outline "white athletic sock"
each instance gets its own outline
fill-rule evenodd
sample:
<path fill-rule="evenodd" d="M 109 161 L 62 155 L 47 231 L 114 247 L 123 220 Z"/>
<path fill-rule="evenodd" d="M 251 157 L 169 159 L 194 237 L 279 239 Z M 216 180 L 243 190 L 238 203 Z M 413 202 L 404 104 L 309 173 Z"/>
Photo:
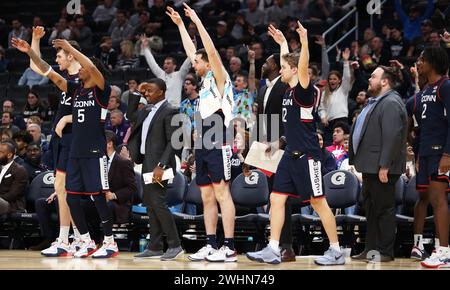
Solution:
<path fill-rule="evenodd" d="M 88 233 L 81 235 L 80 236 L 81 240 L 84 242 L 89 242 L 91 239 L 89 232 Z"/>
<path fill-rule="evenodd" d="M 105 236 L 104 238 L 104 242 L 107 243 L 114 243 L 114 239 L 112 234 L 111 236 Z"/>
<path fill-rule="evenodd" d="M 60 238 L 64 243 L 68 244 L 69 243 L 68 239 L 70 227 L 68 226 L 60 226 L 59 236 L 59 240 Z"/>
<path fill-rule="evenodd" d="M 339 247 L 339 242 L 335 242 L 337 243 L 330 243 L 330 248 L 334 249 L 336 251 L 341 252 L 340 245 Z"/>
<path fill-rule="evenodd" d="M 440 243 L 439 238 L 435 238 L 435 241 L 434 246 L 436 250 L 440 247 Z"/>
<path fill-rule="evenodd" d="M 77 228 L 77 227 L 72 225 L 73 230 L 75 237 L 75 238 L 80 239 L 81 239 L 81 235 Z"/>
<path fill-rule="evenodd" d="M 269 246 L 276 252 L 278 253 L 280 251 L 279 248 L 279 241 L 274 240 L 270 240 L 269 242 Z"/>
<path fill-rule="evenodd" d="M 448 257 L 450 253 L 450 251 L 449 247 L 444 247 L 440 246 L 437 250 L 437 252 L 442 254 L 442 256 Z"/>
<path fill-rule="evenodd" d="M 414 234 L 414 245 L 420 249 L 420 250 L 424 250 L 423 241 L 423 235 L 421 234 Z"/>

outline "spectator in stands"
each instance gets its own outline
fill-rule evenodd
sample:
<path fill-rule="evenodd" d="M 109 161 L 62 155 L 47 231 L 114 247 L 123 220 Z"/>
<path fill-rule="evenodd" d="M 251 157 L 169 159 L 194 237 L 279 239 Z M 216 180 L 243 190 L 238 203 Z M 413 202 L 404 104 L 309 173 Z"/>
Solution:
<path fill-rule="evenodd" d="M 264 23 L 266 17 L 266 13 L 262 10 L 258 8 L 257 3 L 258 5 L 257 0 L 248 0 L 247 3 L 247 9 L 244 9 L 240 11 L 244 16 L 245 20 L 254 27 L 262 26 L 266 23 Z"/>
<path fill-rule="evenodd" d="M 308 5 L 308 9 L 307 10 L 309 11 L 310 19 L 308 20 L 314 21 L 325 22 L 328 24 L 332 24 L 333 20 L 331 17 L 333 12 L 333 7 L 332 9 L 331 1 L 327 0 L 316 0 L 314 1 L 310 1 Z"/>
<path fill-rule="evenodd" d="M 361 55 L 368 55 L 372 53 L 372 51 L 370 47 L 371 42 L 374 37 L 376 37 L 376 33 L 375 32 L 372 28 L 369 27 L 365 29 L 363 35 L 363 42 L 361 46 L 361 52 L 360 50 Z"/>
<path fill-rule="evenodd" d="M 390 49 L 390 53 L 391 51 L 392 58 L 397 59 L 402 56 L 406 56 L 409 46 L 409 41 L 404 38 L 402 34 L 402 30 L 400 25 L 398 24 L 394 24 L 390 26 L 390 37 L 388 43 L 387 41 L 387 45 Z"/>
<path fill-rule="evenodd" d="M 29 132 L 33 139 L 33 142 L 35 142 L 39 144 L 43 153 L 46 153 L 44 152 L 48 151 L 48 141 L 44 138 L 46 137 L 41 134 L 41 127 L 37 124 L 29 124 L 27 128 L 27 132 Z M 28 147 L 31 144 L 28 144 L 27 149 Z"/>
<path fill-rule="evenodd" d="M 328 152 L 332 153 L 336 161 L 336 167 L 335 169 L 340 167 L 341 162 L 349 156 L 345 145 L 346 141 L 345 135 L 346 137 L 350 133 L 350 129 L 347 122 L 336 122 L 333 128 L 333 145 L 329 146 L 326 148 Z M 347 140 L 348 142 L 348 137 Z"/>
<path fill-rule="evenodd" d="M 120 45 L 121 53 L 118 58 L 117 64 L 116 65 L 116 69 L 120 69 L 125 70 L 138 67 L 139 63 L 139 59 L 136 55 L 135 56 L 133 43 L 129 40 L 125 40 L 120 43 Z"/>
<path fill-rule="evenodd" d="M 274 5 L 273 5 L 266 10 L 266 16 L 265 23 L 275 22 L 276 23 L 280 24 L 284 22 L 289 15 L 289 6 L 285 5 L 285 1 L 283 0 L 274 0 Z"/>
<path fill-rule="evenodd" d="M 33 136 L 27 131 L 23 130 L 15 134 L 13 134 L 13 140 L 17 146 L 16 155 L 23 160 L 26 158 L 26 149 L 29 143 L 33 142 Z"/>
<path fill-rule="evenodd" d="M 30 117 L 34 115 L 39 115 L 42 119 L 46 119 L 47 113 L 46 109 L 41 102 L 41 101 L 38 95 L 34 92 L 30 91 L 27 97 L 27 101 L 22 111 L 22 114 L 25 120 Z"/>
<path fill-rule="evenodd" d="M 2 167 L 0 174 L 0 216 L 16 212 L 25 212 L 25 200 L 24 196 L 26 188 L 28 184 L 28 178 L 26 170 L 21 166 L 13 161 L 15 149 L 13 144 L 9 142 L 0 142 L 0 164 Z"/>
<path fill-rule="evenodd" d="M 135 79 L 129 79 L 127 83 L 128 85 L 128 90 L 122 93 L 120 98 L 122 103 L 128 104 L 129 96 L 132 93 L 136 92 L 139 84 L 139 80 Z"/>
<path fill-rule="evenodd" d="M 14 120 L 12 112 L 6 111 L 2 113 L 1 125 L 0 128 L 3 129 L 10 129 L 13 134 L 14 134 L 20 131 L 20 129 L 16 126 L 13 123 Z"/>
<path fill-rule="evenodd" d="M 23 118 L 20 114 L 14 114 L 14 103 L 10 100 L 5 100 L 2 106 L 3 112 L 11 112 L 13 115 L 13 124 L 19 128 L 19 129 L 24 130 L 26 129 L 26 124 Z"/>
<path fill-rule="evenodd" d="M 199 48 L 203 47 L 203 44 L 199 35 L 198 32 L 196 25 L 192 22 L 189 22 L 189 24 L 187 28 L 188 33 L 190 37 L 193 41 L 196 47 Z"/>
<path fill-rule="evenodd" d="M 77 15 L 74 20 L 75 21 L 75 25 L 71 28 L 71 39 L 77 41 L 82 50 L 84 50 L 92 45 L 92 32 L 90 28 L 85 24 L 85 20 L 83 16 Z"/>
<path fill-rule="evenodd" d="M 163 25 L 167 21 L 166 8 L 166 4 L 164 0 L 154 0 L 154 4 L 150 9 L 150 21 L 152 24 L 154 29 L 158 29 L 160 30 Z"/>
<path fill-rule="evenodd" d="M 143 51 L 146 60 L 152 72 L 156 77 L 161 79 L 165 81 L 167 87 L 166 96 L 168 102 L 177 108 L 180 106 L 181 100 L 181 96 L 182 86 L 191 66 L 189 58 L 184 61 L 180 68 L 180 70 L 176 71 L 177 65 L 176 60 L 172 57 L 165 57 L 163 68 L 159 67 L 155 59 L 148 46 L 148 39 L 144 36 L 140 37 L 141 43 L 141 50 Z"/>
<path fill-rule="evenodd" d="M 180 109 L 180 113 L 185 114 L 189 117 L 191 124 L 191 129 L 195 128 L 194 127 L 194 116 L 196 109 L 198 105 L 199 97 L 199 92 L 198 94 L 199 89 L 197 77 L 195 76 L 187 76 L 184 82 L 183 88 L 186 98 L 185 100 L 181 102 Z"/>
<path fill-rule="evenodd" d="M 69 40 L 71 36 L 71 31 L 68 27 L 67 19 L 65 18 L 60 18 L 59 20 L 53 28 L 53 30 L 48 40 L 49 45 L 53 46 L 52 41 L 56 39 L 64 39 Z"/>
<path fill-rule="evenodd" d="M 28 177 L 30 184 L 34 178 L 39 174 L 42 172 L 47 171 L 47 167 L 41 162 L 42 154 L 41 148 L 39 143 L 37 142 L 32 142 L 27 146 L 26 153 L 26 157 L 24 161 L 23 167 L 27 170 Z"/>
<path fill-rule="evenodd" d="M 252 120 L 252 109 L 255 97 L 256 97 L 256 87 L 254 78 L 250 81 L 247 75 L 241 74 L 237 74 L 233 89 L 233 94 L 235 106 L 234 113 L 235 117 L 245 120 L 247 126 L 251 126 Z"/>
<path fill-rule="evenodd" d="M 134 30 L 133 36 L 134 35 L 136 39 L 137 38 L 146 32 L 150 17 L 149 18 L 149 14 L 147 11 L 143 11 L 141 12 L 140 12 L 138 16 L 139 16 L 137 25 L 133 26 Z M 131 23 L 131 19 L 130 21 L 130 25 L 132 25 Z"/>
<path fill-rule="evenodd" d="M 335 124 L 340 121 L 347 122 L 348 124 L 348 95 L 351 88 L 351 74 L 349 61 L 350 53 L 350 49 L 346 48 L 342 54 L 344 62 L 343 75 L 337 71 L 331 71 L 328 75 L 328 82 L 325 88 L 320 104 L 318 113 L 325 130 L 324 139 L 326 147 L 327 146 L 331 145 L 332 133 Z"/>
<path fill-rule="evenodd" d="M 411 42 L 411 46 L 409 48 L 407 55 L 411 58 L 416 59 L 424 49 L 426 47 L 430 45 L 430 40 L 431 32 L 433 31 L 432 22 L 429 20 L 423 20 L 420 26 L 421 34 L 413 39 Z"/>
<path fill-rule="evenodd" d="M 103 64 L 111 70 L 116 67 L 117 61 L 117 53 L 113 47 L 112 46 L 112 41 L 111 37 L 107 36 L 103 37 L 102 37 L 100 46 L 98 47 L 96 51 L 95 56 L 101 60 Z"/>
<path fill-rule="evenodd" d="M 421 23 L 425 20 L 430 18 L 433 14 L 434 8 L 433 0 L 427 0 L 427 4 L 426 9 L 423 15 L 421 17 L 421 11 L 419 7 L 412 5 L 409 8 L 409 15 L 406 14 L 401 5 L 400 0 L 395 0 L 395 8 L 398 15 L 402 23 L 404 31 L 404 38 L 411 42 L 415 38 L 421 36 Z"/>
<path fill-rule="evenodd" d="M 370 47 L 372 52 L 370 55 L 371 58 L 373 63 L 371 64 L 375 67 L 379 65 L 389 66 L 389 60 L 391 60 L 391 55 L 390 51 L 387 46 L 386 48 L 383 41 L 384 40 L 379 37 L 375 37 L 371 40 Z"/>
<path fill-rule="evenodd" d="M 30 88 L 35 85 L 44 85 L 48 83 L 48 78 L 39 74 L 35 72 L 30 68 L 28 67 L 23 73 L 21 77 L 18 82 L 18 85 L 23 86 L 25 85 L 30 87 Z"/>
<path fill-rule="evenodd" d="M 356 97 L 355 101 L 349 99 L 349 115 L 351 122 L 349 123 L 353 124 L 353 116 L 355 111 L 361 111 L 366 104 L 367 104 L 368 100 L 367 92 L 365 91 L 360 91 Z"/>
<path fill-rule="evenodd" d="M 41 118 L 39 118 L 41 117 L 37 115 L 33 115 L 28 118 L 26 123 L 27 127 L 31 124 L 36 124 L 40 126 L 41 126 L 43 122 Z"/>
<path fill-rule="evenodd" d="M 248 23 L 245 22 L 245 19 L 243 14 L 242 13 L 238 13 L 235 18 L 233 27 L 232 28 L 230 33 L 233 38 L 238 41 L 242 39 L 244 35 L 244 31 L 247 29 Z"/>
<path fill-rule="evenodd" d="M 22 24 L 18 19 L 13 19 L 11 23 L 12 25 L 12 30 L 9 32 L 8 37 L 8 48 L 12 48 L 11 41 L 12 38 L 19 38 L 24 40 L 29 41 L 30 37 L 30 33 L 29 32 Z"/>
<path fill-rule="evenodd" d="M 309 12 L 308 8 L 309 0 L 291 0 L 289 4 L 288 13 L 290 17 L 304 21 L 309 19 Z"/>
<path fill-rule="evenodd" d="M 261 71 L 262 67 L 265 62 L 264 53 L 264 48 L 262 43 L 260 42 L 255 42 L 251 44 L 250 49 L 255 52 L 255 78 L 257 79 L 261 79 Z"/>
<path fill-rule="evenodd" d="M 231 176 L 230 183 L 232 183 L 235 178 L 240 174 L 244 172 L 247 174 L 250 168 L 243 163 L 248 153 L 249 149 L 249 132 L 243 129 L 238 129 L 235 135 L 232 152 L 231 161 Z"/>
<path fill-rule="evenodd" d="M 7 58 L 6 60 L 5 52 L 4 48 L 0 46 L 0 73 L 5 73 L 8 69 L 8 67 L 10 62 Z"/>
<path fill-rule="evenodd" d="M 148 6 L 143 2 L 145 1 L 138 1 L 137 4 L 135 0 L 135 12 L 130 16 L 129 23 L 132 26 L 136 29 L 140 24 L 142 19 L 141 18 L 142 13 L 145 13 L 148 17 L 149 15 L 147 11 L 146 11 Z"/>
<path fill-rule="evenodd" d="M 439 31 L 435 30 L 433 30 L 430 34 L 429 41 L 429 45 L 434 47 L 438 47 L 441 46 L 441 40 Z"/>
<path fill-rule="evenodd" d="M 221 20 L 217 22 L 216 27 L 216 33 L 214 38 L 214 42 L 215 46 L 220 53 L 223 54 L 227 48 L 228 47 L 234 44 L 234 40 L 230 35 L 228 32 L 228 26 L 226 22 L 222 20 Z"/>
<path fill-rule="evenodd" d="M 131 40 L 134 32 L 134 28 L 128 23 L 125 12 L 120 10 L 121 11 L 117 11 L 116 16 L 116 21 L 112 23 L 110 28 L 109 31 L 110 31 L 113 44 L 113 47 L 117 47 L 121 46 L 123 41 L 127 40 Z"/>
<path fill-rule="evenodd" d="M 235 81 L 237 76 L 243 74 L 248 74 L 248 72 L 242 70 L 242 62 L 240 58 L 235 56 L 233 56 L 230 60 L 228 69 L 230 77 L 232 81 Z"/>
<path fill-rule="evenodd" d="M 117 9 L 117 8 L 113 6 L 113 0 L 104 0 L 103 4 L 97 6 L 92 15 L 92 16 L 94 20 L 97 24 L 106 23 L 110 23 L 113 19 L 116 13 Z"/>
<path fill-rule="evenodd" d="M 129 121 L 125 120 L 123 112 L 117 109 L 111 111 L 110 116 L 111 131 L 115 133 L 117 137 L 117 144 L 120 144 L 119 145 L 123 143 L 123 140 L 130 126 Z"/>
<path fill-rule="evenodd" d="M 6 128 L 4 129 L 0 129 L 0 133 L 1 139 L 2 142 L 9 141 L 10 141 L 12 140 L 12 136 L 13 134 L 11 130 Z"/>

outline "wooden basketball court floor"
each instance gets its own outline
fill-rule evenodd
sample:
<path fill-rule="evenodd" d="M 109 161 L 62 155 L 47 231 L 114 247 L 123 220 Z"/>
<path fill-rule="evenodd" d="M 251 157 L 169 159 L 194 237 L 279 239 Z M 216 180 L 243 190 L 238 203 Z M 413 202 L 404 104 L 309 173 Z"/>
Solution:
<path fill-rule="evenodd" d="M 0 270 L 419 270 L 423 269 L 419 263 L 410 259 L 401 259 L 399 258 L 392 262 L 380 264 L 371 264 L 364 262 L 356 262 L 346 258 L 346 265 L 338 266 L 321 267 L 314 264 L 314 256 L 297 256 L 297 261 L 275 265 L 262 264 L 249 261 L 244 255 L 239 255 L 237 263 L 222 263 L 192 262 L 188 261 L 186 255 L 174 261 L 164 261 L 148 259 L 134 259 L 133 256 L 137 253 L 125 252 L 121 252 L 117 257 L 109 259 L 97 259 L 88 258 L 84 259 L 66 258 L 48 258 L 41 256 L 39 252 L 35 252 L 23 250 L 0 250 Z"/>

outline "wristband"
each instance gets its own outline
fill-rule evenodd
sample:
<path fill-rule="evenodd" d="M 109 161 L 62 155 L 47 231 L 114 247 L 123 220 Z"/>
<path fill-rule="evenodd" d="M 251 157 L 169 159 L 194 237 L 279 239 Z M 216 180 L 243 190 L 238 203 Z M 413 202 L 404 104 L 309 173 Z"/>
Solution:
<path fill-rule="evenodd" d="M 48 67 L 50 68 L 47 70 L 48 71 L 43 74 L 44 76 L 48 76 L 48 74 L 52 71 L 52 67 Z"/>

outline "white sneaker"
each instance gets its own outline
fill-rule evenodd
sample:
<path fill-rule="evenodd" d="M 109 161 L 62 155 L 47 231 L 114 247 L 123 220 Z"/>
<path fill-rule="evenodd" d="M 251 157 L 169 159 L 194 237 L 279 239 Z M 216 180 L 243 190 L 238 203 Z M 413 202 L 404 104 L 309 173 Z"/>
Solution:
<path fill-rule="evenodd" d="M 70 245 L 65 243 L 62 239 L 58 238 L 57 238 L 55 242 L 52 243 L 50 247 L 41 251 L 41 255 L 48 257 L 63 257 L 72 256 L 72 251 L 71 253 Z"/>
<path fill-rule="evenodd" d="M 428 268 L 435 268 L 433 269 L 442 268 L 449 268 L 450 266 L 450 258 L 448 253 L 444 251 L 440 250 L 435 251 L 430 257 L 421 262 L 421 266 Z"/>
<path fill-rule="evenodd" d="M 119 250 L 116 242 L 112 242 L 108 243 L 107 242 L 103 242 L 103 244 L 101 248 L 96 251 L 95 252 L 92 256 L 92 258 L 109 258 L 117 256 L 119 254 Z"/>
<path fill-rule="evenodd" d="M 188 259 L 192 261 L 204 261 L 206 257 L 212 254 L 217 251 L 217 250 L 212 247 L 213 246 L 209 245 L 209 244 L 203 247 L 196 253 L 188 256 Z"/>
<path fill-rule="evenodd" d="M 236 250 L 232 250 L 226 246 L 225 245 L 221 247 L 221 248 L 205 258 L 205 260 L 209 261 L 210 262 L 237 262 L 237 252 Z"/>
<path fill-rule="evenodd" d="M 97 249 L 95 242 L 96 241 L 91 240 L 90 241 L 84 242 L 83 241 L 81 247 L 74 255 L 74 257 L 79 258 L 84 258 L 89 256 L 93 254 Z"/>
<path fill-rule="evenodd" d="M 71 244 L 70 245 L 70 249 L 72 253 L 73 254 L 77 252 L 82 246 L 82 240 L 78 238 L 74 238 Z"/>

